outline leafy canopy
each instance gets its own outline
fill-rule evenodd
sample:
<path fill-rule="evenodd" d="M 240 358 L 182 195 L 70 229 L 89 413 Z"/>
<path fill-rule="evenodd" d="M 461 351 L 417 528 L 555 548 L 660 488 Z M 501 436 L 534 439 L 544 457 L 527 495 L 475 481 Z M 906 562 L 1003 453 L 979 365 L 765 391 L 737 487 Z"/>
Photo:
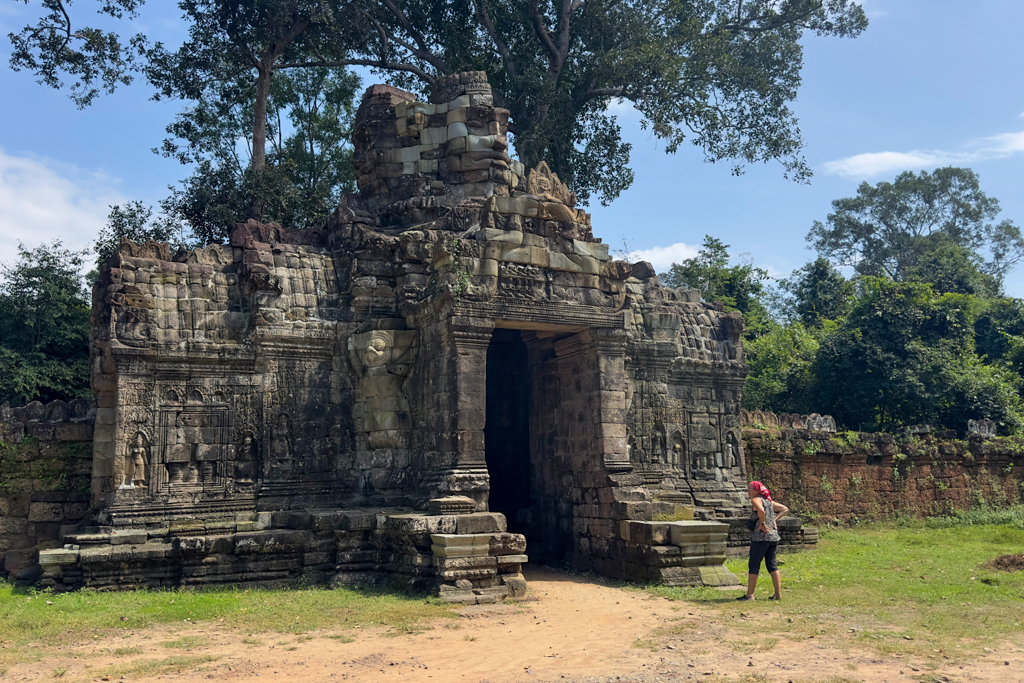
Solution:
<path fill-rule="evenodd" d="M 1021 378 L 1003 367 L 984 364 L 975 352 L 975 323 L 982 304 L 973 296 L 958 294 L 936 294 L 928 284 L 894 282 L 883 278 L 862 278 L 863 294 L 856 300 L 848 317 L 822 337 L 813 369 L 816 387 L 812 394 L 821 412 L 830 412 L 841 425 L 891 430 L 903 425 L 921 423 L 964 430 L 968 419 L 988 418 L 997 422 L 1004 433 L 1020 429 L 1024 412 L 1019 393 Z"/>
<path fill-rule="evenodd" d="M 7 34 L 13 45 L 9 63 L 14 71 L 28 70 L 36 75 L 40 83 L 59 90 L 70 81 L 70 97 L 81 109 L 89 105 L 102 90 L 111 94 L 119 85 L 129 85 L 134 79 L 133 73 L 140 65 L 139 59 L 145 48 L 145 38 L 140 33 L 124 43 L 117 33 L 93 26 L 84 26 L 72 19 L 69 0 L 37 0 L 42 12 L 34 24 L 27 25 L 18 33 Z M 137 17 L 144 0 L 97 0 L 98 14 L 117 19 Z M 38 4 L 30 0 L 20 0 L 27 5 Z"/>
<path fill-rule="evenodd" d="M 780 291 L 788 296 L 781 305 L 783 319 L 798 320 L 808 327 L 815 327 L 827 320 L 842 318 L 848 311 L 855 290 L 854 283 L 848 280 L 826 258 L 820 257 L 793 272 L 790 278 L 779 282 Z"/>
<path fill-rule="evenodd" d="M 765 284 L 768 279 L 767 271 L 754 266 L 748 257 L 735 265 L 730 265 L 729 245 L 707 234 L 697 256 L 687 259 L 677 264 L 673 263 L 667 272 L 659 275 L 661 282 L 668 287 L 685 287 L 699 290 L 704 301 L 720 301 L 727 311 L 741 311 L 746 319 L 748 336 L 756 336 L 764 331 L 769 322 L 767 310 L 762 300 L 766 293 Z"/>
<path fill-rule="evenodd" d="M 833 211 L 824 222 L 816 221 L 806 238 L 819 253 L 842 266 L 852 266 L 858 273 L 903 281 L 930 276 L 928 253 L 933 260 L 954 259 L 975 263 L 979 271 L 998 281 L 1024 256 L 1024 240 L 1018 227 L 1008 220 L 993 223 L 1000 211 L 998 201 L 981 191 L 978 176 L 968 168 L 944 167 L 932 172 L 903 172 L 892 182 L 881 182 L 873 186 L 865 182 L 858 187 L 857 197 L 833 200 Z M 957 288 L 970 289 L 988 286 L 980 283 L 960 283 Z M 966 250 L 957 256 L 950 251 L 954 246 Z M 987 252 L 988 260 L 982 261 L 982 251 Z M 936 250 L 944 250 L 945 255 L 936 255 Z"/>
<path fill-rule="evenodd" d="M 410 85 L 412 72 L 429 85 L 437 75 L 465 70 L 486 70 L 499 105 L 511 110 L 510 130 L 520 159 L 529 167 L 544 159 L 585 200 L 593 196 L 608 204 L 634 181 L 628 165 L 630 150 L 608 105 L 617 100 L 629 101 L 642 115 L 643 125 L 664 141 L 670 153 L 687 139 L 701 149 L 708 161 L 732 161 L 735 171 L 754 161 L 781 160 L 787 174 L 802 181 L 810 174 L 799 152 L 802 144 L 796 119 L 788 105 L 796 96 L 804 54 L 798 40 L 807 31 L 820 35 L 857 36 L 868 24 L 861 6 L 847 0 L 654 0 L 615 2 L 604 0 L 411 0 L 400 4 L 388 0 L 359 7 L 365 19 L 361 53 L 381 61 L 410 67 L 395 83 Z M 398 65 L 380 69 L 397 73 Z"/>
<path fill-rule="evenodd" d="M 35 400 L 69 399 L 89 395 L 89 367 L 88 358 L 90 303 L 82 282 L 81 273 L 86 253 L 68 250 L 58 240 L 29 250 L 19 243 L 19 258 L 15 265 L 0 265 L 0 400 L 20 404 Z"/>
<path fill-rule="evenodd" d="M 223 241 L 234 224 L 250 217 L 301 228 L 321 226 L 337 205 L 343 193 L 355 190 L 350 139 L 355 110 L 353 101 L 360 79 L 343 69 L 320 67 L 281 73 L 272 80 L 267 105 L 267 162 L 262 172 L 255 172 L 251 164 L 253 107 L 256 93 L 253 84 L 242 79 L 229 88 L 209 87 L 167 127 L 168 136 L 159 152 L 195 168 L 163 204 L 164 212 L 186 221 L 198 243 Z"/>
<path fill-rule="evenodd" d="M 93 249 L 97 256 L 97 263 L 101 265 L 117 252 L 122 240 L 126 239 L 138 244 L 143 244 L 148 241 L 169 242 L 176 246 L 188 246 L 183 233 L 183 226 L 178 222 L 165 216 L 153 217 L 153 208 L 145 206 L 141 201 L 130 201 L 123 206 L 113 205 L 108 215 L 107 224 L 102 228 L 97 236 Z"/>
<path fill-rule="evenodd" d="M 11 65 L 35 72 L 46 84 L 59 88 L 67 76 L 78 78 L 79 104 L 90 103 L 100 83 L 108 90 L 131 81 L 131 70 L 141 67 L 162 96 L 209 102 L 210 88 L 226 94 L 243 83 L 254 89 L 251 169 L 260 174 L 266 164 L 267 103 L 274 74 L 286 70 L 359 65 L 373 68 L 400 86 L 428 91 L 439 76 L 466 70 L 486 70 L 500 106 L 510 109 L 510 129 L 519 159 L 531 167 L 544 159 L 586 202 L 591 196 L 607 204 L 631 185 L 630 153 L 610 104 L 626 100 L 642 114 L 642 124 L 662 140 L 671 153 L 687 140 L 701 149 L 707 161 L 732 163 L 735 172 L 756 161 L 780 160 L 787 176 L 803 181 L 811 174 L 801 156 L 801 133 L 790 105 L 802 80 L 803 52 L 799 39 L 806 33 L 854 38 L 868 23 L 862 8 L 851 0 L 474 0 L 241 0 L 181 0 L 179 4 L 189 24 L 189 36 L 180 48 L 149 47 L 140 35 L 123 45 L 117 34 L 85 29 L 72 30 L 66 1 L 36 0 L 48 14 L 16 37 Z M 116 17 L 135 17 L 142 0 L 99 0 L 100 10 Z"/>

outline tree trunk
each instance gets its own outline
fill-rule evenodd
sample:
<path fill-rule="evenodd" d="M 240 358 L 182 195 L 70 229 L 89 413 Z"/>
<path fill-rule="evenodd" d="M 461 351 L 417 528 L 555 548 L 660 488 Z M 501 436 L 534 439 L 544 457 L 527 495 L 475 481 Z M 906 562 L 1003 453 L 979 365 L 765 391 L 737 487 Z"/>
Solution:
<path fill-rule="evenodd" d="M 272 70 L 264 67 L 259 69 L 259 73 L 256 85 L 256 95 L 254 105 L 254 118 L 253 127 L 251 168 L 254 175 L 262 172 L 266 164 L 266 120 Z"/>

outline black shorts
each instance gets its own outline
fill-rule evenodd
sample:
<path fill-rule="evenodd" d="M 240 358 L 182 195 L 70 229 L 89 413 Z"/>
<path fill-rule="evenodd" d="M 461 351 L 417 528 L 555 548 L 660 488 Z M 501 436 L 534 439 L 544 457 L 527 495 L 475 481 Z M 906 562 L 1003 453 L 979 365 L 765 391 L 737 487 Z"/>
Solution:
<path fill-rule="evenodd" d="M 755 575 L 759 574 L 760 566 L 763 559 L 768 572 L 772 572 L 777 571 L 777 566 L 776 555 L 778 542 L 764 541 L 752 541 L 750 545 L 750 553 L 748 567 L 748 573 Z"/>

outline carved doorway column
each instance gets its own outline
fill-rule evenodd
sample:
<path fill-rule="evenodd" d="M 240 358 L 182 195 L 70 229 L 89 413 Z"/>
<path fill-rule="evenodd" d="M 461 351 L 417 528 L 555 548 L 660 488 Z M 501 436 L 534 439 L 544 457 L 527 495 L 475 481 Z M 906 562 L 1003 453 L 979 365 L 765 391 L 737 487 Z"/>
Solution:
<path fill-rule="evenodd" d="M 427 469 L 424 484 L 429 496 L 435 497 L 459 494 L 475 498 L 479 510 L 487 510 L 489 479 L 486 465 L 484 429 L 486 418 L 486 368 L 487 350 L 494 327 L 493 320 L 457 315 L 435 324 L 433 330 L 425 330 L 426 335 L 434 338 L 435 348 L 427 354 L 428 342 L 424 343 L 423 367 L 426 411 L 421 436 L 424 444 Z"/>

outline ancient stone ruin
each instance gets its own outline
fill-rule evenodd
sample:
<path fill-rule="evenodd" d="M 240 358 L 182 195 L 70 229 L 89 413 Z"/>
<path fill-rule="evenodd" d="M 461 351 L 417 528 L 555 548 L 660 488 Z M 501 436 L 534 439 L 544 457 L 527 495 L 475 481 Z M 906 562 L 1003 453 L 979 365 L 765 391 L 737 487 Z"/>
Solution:
<path fill-rule="evenodd" d="M 236 583 L 274 585 L 298 580 L 336 585 L 400 579 L 459 602 L 488 602 L 526 590 L 520 567 L 530 558 L 624 578 L 687 585 L 734 583 L 723 566 L 730 521 L 745 516 L 745 467 L 739 398 L 745 374 L 741 316 L 700 300 L 698 291 L 662 288 L 650 264 L 613 261 L 572 192 L 544 164 L 529 170 L 508 157 L 507 110 L 496 108 L 482 71 L 442 78 L 429 104 L 391 86 L 372 86 L 363 96 L 353 133 L 359 193 L 346 198 L 323 229 L 299 231 L 253 222 L 236 226 L 228 244 L 172 253 L 167 244 L 123 244 L 94 289 L 92 360 L 96 406 L 91 502 L 94 516 L 40 556 L 44 584 L 64 588 Z"/>

